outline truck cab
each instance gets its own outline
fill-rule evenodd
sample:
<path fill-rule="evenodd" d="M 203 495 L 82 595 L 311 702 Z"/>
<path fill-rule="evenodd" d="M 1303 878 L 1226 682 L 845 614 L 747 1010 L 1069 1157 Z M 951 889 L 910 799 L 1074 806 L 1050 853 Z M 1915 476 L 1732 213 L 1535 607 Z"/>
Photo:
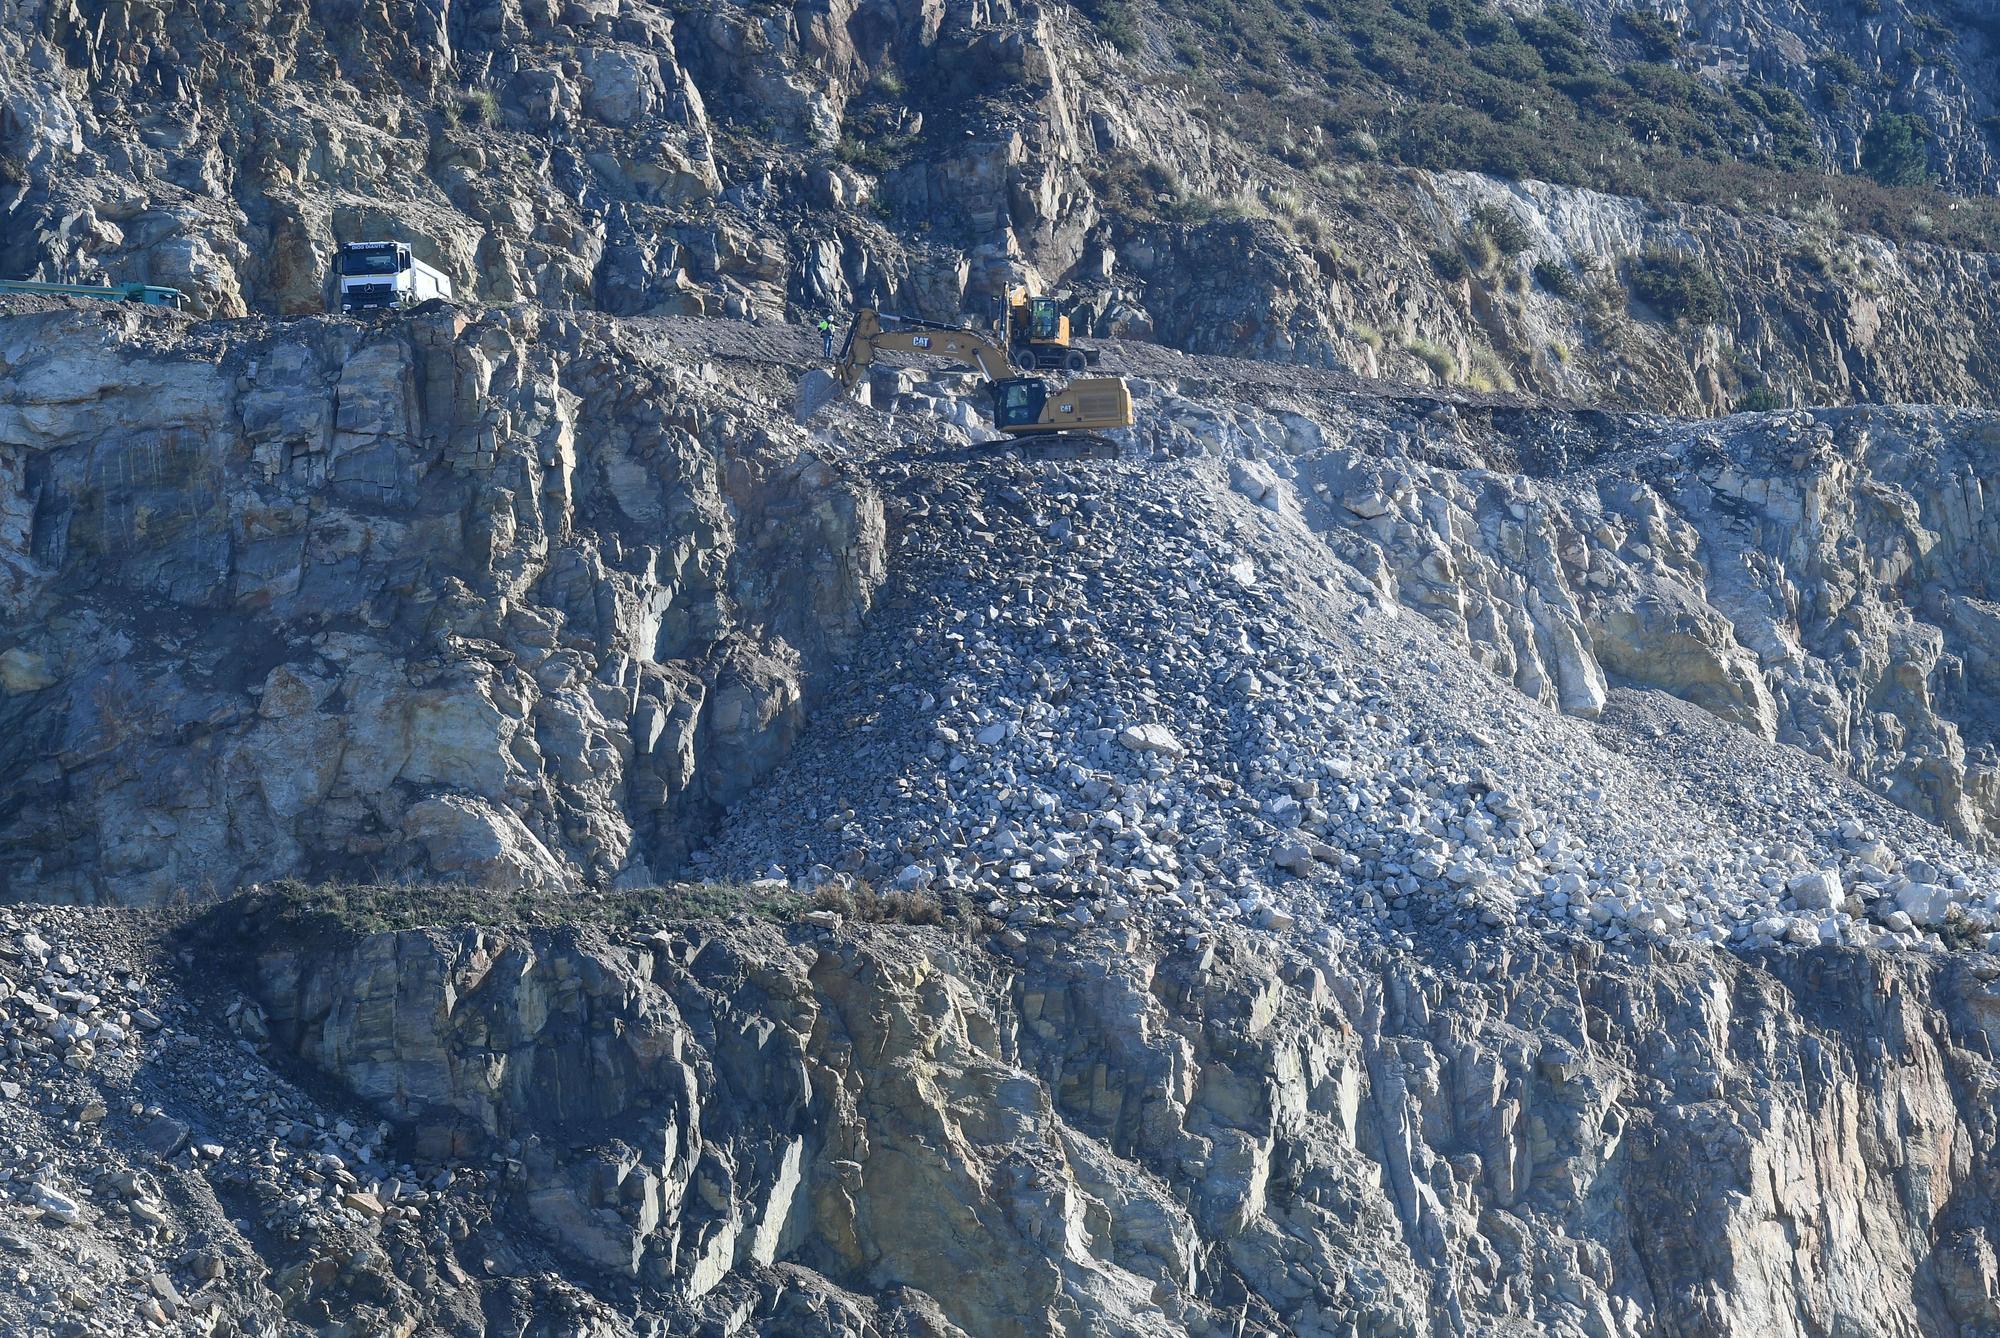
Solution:
<path fill-rule="evenodd" d="M 339 248 L 336 257 L 338 311 L 343 313 L 414 306 L 433 299 L 452 299 L 451 281 L 441 272 L 414 257 L 408 244 L 390 241 L 346 243 Z"/>

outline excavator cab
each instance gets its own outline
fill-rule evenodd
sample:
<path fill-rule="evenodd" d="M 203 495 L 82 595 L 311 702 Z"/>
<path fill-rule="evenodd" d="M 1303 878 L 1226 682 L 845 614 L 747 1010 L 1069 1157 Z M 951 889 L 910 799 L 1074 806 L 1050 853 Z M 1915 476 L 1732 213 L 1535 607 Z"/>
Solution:
<path fill-rule="evenodd" d="M 1048 386 L 1042 379 L 1031 377 L 1018 377 L 995 382 L 992 387 L 994 424 L 1001 432 L 1015 432 L 1038 427 L 1048 396 Z"/>
<path fill-rule="evenodd" d="M 1038 436 L 1068 433 L 1092 433 L 1132 427 L 1135 420 L 1130 389 L 1121 378 L 1084 378 L 1056 388 L 1038 377 L 1016 377 L 995 382 L 992 387 L 994 427 L 1012 436 Z"/>

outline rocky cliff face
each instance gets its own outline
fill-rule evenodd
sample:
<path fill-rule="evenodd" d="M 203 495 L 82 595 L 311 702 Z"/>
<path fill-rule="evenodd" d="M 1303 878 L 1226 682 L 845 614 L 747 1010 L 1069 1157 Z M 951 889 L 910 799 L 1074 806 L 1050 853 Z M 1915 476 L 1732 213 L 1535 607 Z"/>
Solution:
<path fill-rule="evenodd" d="M 1922 410 L 1751 416 L 1712 426 L 1354 397 L 1338 377 L 1119 346 L 1108 355 L 1139 378 L 1145 422 L 1123 464 L 954 457 L 980 429 L 954 378 L 890 369 L 813 434 L 783 417 L 801 341 L 758 326 L 504 315 L 220 328 L 57 310 L 8 321 L 0 423 L 7 478 L 7 893 L 11 899 L 174 901 L 282 872 L 462 878 L 586 927 L 322 935 L 237 916 L 167 951 L 49 911 L 17 921 L 1 999 L 33 1171 L 12 1198 L 35 1270 L 77 1291 L 74 1241 L 169 1279 L 103 1309 L 213 1326 L 223 1315 L 352 1333 L 568 1322 L 594 1333 L 1454 1333 L 1483 1324 L 1561 1333 L 1982 1332 L 1994 1323 L 1988 977 L 1992 870 L 1942 833 L 1846 787 L 1840 771 L 1990 846 L 1990 415 Z M 595 929 L 583 890 L 653 880 L 694 848 L 726 873 L 783 865 L 845 906 L 853 869 L 957 904 L 960 931 L 688 926 L 684 912 Z M 143 988 L 110 965 L 160 956 Z M 30 1328 L 52 1298 L 18 1295 Z"/>
<path fill-rule="evenodd" d="M 1235 483 L 1272 510 L 1293 511 L 1389 595 L 1457 634 L 1488 669 L 1542 702 L 1585 716 L 1602 711 L 1607 680 L 1661 689 L 1753 732 L 1836 762 L 1867 785 L 1973 843 L 1990 847 L 2000 831 L 2000 774 L 1996 769 L 1992 554 L 1999 541 L 1990 495 L 1999 438 L 1990 415 L 1860 410 L 1731 419 L 1713 428 L 1644 423 L 1554 438 L 1542 428 L 1475 446 L 1488 461 L 1509 439 L 1521 448 L 1523 474 L 1502 476 L 1421 456 L 1467 431 L 1416 433 L 1358 425 L 1321 451 L 1263 451 L 1272 467 L 1238 466 Z"/>
<path fill-rule="evenodd" d="M 335 241 L 395 234 L 451 274 L 464 299 L 627 314 L 796 315 L 868 302 L 943 318 L 985 312 L 1010 276 L 1065 288 L 1094 334 L 1152 336 L 1196 352 L 1249 355 L 1689 413 L 1769 403 L 1990 402 L 1996 364 L 1991 257 L 1926 242 L 1913 223 L 1900 246 L 1877 240 L 1803 178 L 1786 218 L 1637 201 L 1582 188 L 1378 166 L 1300 111 L 1279 144 L 1230 126 L 1170 53 L 1171 24 L 1149 16 L 1145 44 L 1123 52 L 1069 7 L 953 4 L 792 9 L 517 5 L 340 7 L 211 3 L 142 15 L 114 6 L 17 0 L 0 15 L 0 62 L 10 89 L 0 121 L 0 268 L 11 274 L 98 274 L 176 284 L 213 314 L 320 311 Z M 1695 33 L 1668 63 L 1692 87 L 1740 77 L 1800 94 L 1799 130 L 1832 167 L 1855 171 L 1865 128 L 1900 106 L 1921 114 L 1934 170 L 1976 196 L 1992 183 L 1991 96 L 1979 81 L 1993 22 L 1982 6 L 1865 16 L 1756 5 L 1663 10 L 1662 33 Z M 1665 248 L 1714 279 L 1719 308 L 1666 309 L 1635 275 L 1648 250 Z M 1624 13 L 1591 4 L 1578 13 L 1593 61 L 1630 60 L 1637 51 Z M 1956 205 L 1928 197 L 1876 209 L 1899 226 L 1919 213 L 1945 239 Z M 1515 218 L 1502 255 L 1472 214 L 1481 203 Z"/>
<path fill-rule="evenodd" d="M 320 319 L 270 327 L 156 327 L 120 313 L 50 313 L 13 319 L 0 372 L 0 465 L 14 482 L 3 561 L 13 630 L 0 650 L 6 758 L 26 778 L 4 815 L 6 879 L 18 895 L 141 903 L 216 893 L 279 876 L 466 877 L 510 887 L 640 886 L 708 858 L 723 809 L 753 799 L 729 857 L 744 877 L 817 864 L 887 879 L 947 857 L 964 818 L 907 808 L 910 786 L 955 796 L 984 825 L 996 785 L 1034 830 L 1068 818 L 1030 806 L 1014 768 L 1102 767 L 1092 730 L 1160 725 L 1178 748 L 1244 747 L 1231 704 L 1323 679 L 1329 696 L 1281 725 L 1294 742 L 1325 729 L 1309 767 L 1433 767 L 1384 725 L 1363 753 L 1339 702 L 1370 690 L 1381 633 L 1300 643 L 1315 622 L 1403 606 L 1446 631 L 1450 660 L 1551 710 L 1595 720 L 1617 689 L 1659 689 L 1761 739 L 1815 756 L 1976 848 L 1991 849 L 2000 799 L 1993 748 L 1992 416 L 1917 409 L 1744 416 L 1716 426 L 1354 398 L 1334 376 L 1112 346 L 1110 363 L 1138 375 L 1145 464 L 1070 473 L 949 463 L 984 428 L 955 380 L 884 370 L 872 408 L 840 409 L 811 434 L 784 415 L 805 341 L 753 325 L 544 317 L 412 318 L 372 330 Z M 1821 853 L 1752 861 L 1781 885 L 1828 858 L 1900 877 L 1896 859 L 1863 849 L 1883 837 L 1948 884 L 1960 857 L 1835 796 Z M 1582 806 L 1625 829 L 1623 802 L 1585 795 L 1571 739 L 1541 724 L 1515 784 L 1548 818 L 1512 815 L 1546 861 L 1555 814 Z M 1120 666 L 1049 627 L 1107 612 L 1177 629 L 1162 651 Z M 1026 693 L 1070 752 L 966 769 L 961 750 L 997 726 L 998 762 L 1034 737 L 995 694 Z M 823 685 L 841 700 L 813 742 L 826 775 L 762 793 L 752 787 L 787 755 Z M 1191 771 L 1171 830 L 1238 822 Z M 1262 826 L 1215 839 L 1282 844 L 1307 810 L 1272 793 Z M 1307 657 L 1289 669 L 1216 642 L 1222 610 L 1250 637 Z M 883 497 L 899 518 L 897 613 L 863 626 L 893 548 Z M 1458 704 L 1418 697 L 1397 708 L 1413 728 L 1449 734 Z M 1266 685 L 1210 695 L 1206 643 Z M 1011 898 L 996 866 L 940 885 Z M 1381 859 L 1385 892 L 1407 869 L 1366 841 L 1365 821 L 1341 840 Z M 945 743 L 919 694 L 968 710 Z M 1443 681 L 1435 651 L 1398 632 L 1395 650 Z M 859 827 L 842 817 L 877 790 L 898 803 Z M 1191 876 L 1185 853 L 1147 855 L 1172 885 Z M 1771 839 L 1693 818 L 1726 848 Z M 814 785 L 844 790 L 866 776 L 860 795 L 829 809 Z M 965 608 L 979 609 L 986 651 L 964 641 Z M 1295 592 L 1254 573 L 1318 572 Z M 1228 765 L 1267 771 L 1253 747 Z"/>
<path fill-rule="evenodd" d="M 1445 1335 L 1484 1330 L 1565 1335 L 1989 1334 L 1998 1323 L 1991 1039 L 2000 1001 L 1991 957 L 1783 950 L 1753 958 L 1484 930 L 1400 950 L 1230 932 L 1192 953 L 1131 929 L 984 933 L 636 918 L 637 927 L 306 932 L 258 902 L 184 929 L 96 914 L 0 909 L 0 1066 L 13 1145 L 0 1241 L 24 1268 L 0 1294 L 0 1319 L 29 1332 L 69 1315 L 82 1332 L 182 1332 L 867 1335 Z"/>
<path fill-rule="evenodd" d="M 295 1051 L 389 1126 L 388 1144 L 349 1164 L 427 1184 L 438 1167 L 486 1166 L 485 1228 L 410 1252 L 412 1222 L 369 1217 L 363 1236 L 419 1285 L 366 1289 L 332 1268 L 310 1293 L 336 1325 L 463 1331 L 467 1292 L 501 1294 L 490 1260 L 544 1257 L 603 1307 L 589 1333 L 922 1334 L 1455 1334 L 1480 1329 L 1571 1335 L 1987 1332 L 2000 1318 L 1995 1266 L 1990 963 L 1791 953 L 1748 962 L 1665 948 L 1638 951 L 1490 936 L 1436 951 L 1355 954 L 1332 942 L 1277 944 L 1228 935 L 1197 955 L 1164 950 L 1132 931 L 1015 935 L 983 945 L 931 931 L 705 927 L 639 931 L 416 931 L 255 947 L 254 992 L 279 1052 Z M 309 1191 L 308 1218 L 342 1215 Z"/>
<path fill-rule="evenodd" d="M 163 333 L 124 313 L 53 312 L 8 320 L 0 351 L 0 478 L 6 481 L 0 596 L 11 629 L 0 669 L 0 761 L 19 778 L 4 807 L 0 885 L 13 895 L 156 903 L 280 874 L 417 873 L 517 886 L 646 881 L 684 856 L 689 832 L 768 769 L 800 723 L 812 673 L 845 652 L 883 572 L 883 515 L 871 491 L 797 434 L 750 415 L 743 400 L 611 336 L 602 325 L 517 312 L 472 322 L 448 315 L 373 332 L 321 323 Z"/>
<path fill-rule="evenodd" d="M 0 0 L 0 272 L 174 283 L 195 314 L 0 298 L 0 1321 L 4 1332 L 768 1338 L 2000 1335 L 1994 1037 L 2000 1018 L 2000 619 L 1993 223 L 1993 4 L 1511 7 L 913 0 L 871 4 Z M 819 351 L 796 318 L 867 302 L 943 318 L 979 314 L 1015 278 L 1058 289 L 1136 396 L 1140 424 L 1107 446 L 997 444 L 970 376 L 886 365 L 814 415 L 793 394 Z M 316 315 L 336 241 L 398 236 L 454 277 L 461 303 L 362 322 Z M 1515 171 L 1545 111 L 1598 146 Z"/>
<path fill-rule="evenodd" d="M 1367 397 L 1337 374 L 1112 345 L 1106 360 L 1136 380 L 1144 422 L 1115 461 L 994 450 L 961 377 L 894 368 L 805 428 L 787 414 L 806 340 L 776 327 L 518 311 L 209 326 L 109 310 L 21 310 L 0 325 L 0 476 L 6 479 L 1 710 L 7 900 L 194 900 L 278 873 L 462 880 L 448 905 L 405 883 L 332 926 L 253 900 L 185 921 L 19 906 L 0 911 L 0 1126 L 20 1152 L 0 1188 L 0 1246 L 22 1259 L 0 1325 L 367 1333 L 1074 1335 L 1986 1333 L 2000 1323 L 1992 1158 L 1995 874 L 1971 847 L 1992 844 L 1990 413 L 1918 409 L 1751 415 L 1716 424 L 1545 412 L 1487 397 Z M 686 862 L 749 886 L 632 892 Z M 883 909 L 945 927 L 852 925 Z"/>
<path fill-rule="evenodd" d="M 1900 108 L 1923 117 L 1936 133 L 1935 167 L 1946 179 L 1975 193 L 1994 182 L 1997 167 L 1991 130 L 1997 95 L 1985 75 L 2000 40 L 2000 10 L 1976 0 L 1937 14 L 1921 5 L 1828 7 L 1756 0 L 1726 0 L 1722 3 L 1666 3 L 1652 7 L 1671 29 L 1684 34 L 1692 64 L 1713 71 L 1740 69 L 1799 94 L 1812 107 L 1819 139 L 1835 163 L 1859 168 L 1864 137 L 1874 114 Z M 1617 30 L 1617 7 L 1601 0 L 1581 0 L 1577 7 L 1605 32 Z"/>

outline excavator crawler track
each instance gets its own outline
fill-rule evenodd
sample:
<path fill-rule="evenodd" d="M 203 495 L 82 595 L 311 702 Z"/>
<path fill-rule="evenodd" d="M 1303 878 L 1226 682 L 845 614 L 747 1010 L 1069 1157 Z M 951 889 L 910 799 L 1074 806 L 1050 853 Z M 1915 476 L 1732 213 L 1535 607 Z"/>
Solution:
<path fill-rule="evenodd" d="M 1067 433 L 1027 434 L 1014 437 L 1004 444 L 1020 448 L 1025 456 L 1046 459 L 1117 459 L 1123 452 L 1122 443 L 1093 433 Z"/>

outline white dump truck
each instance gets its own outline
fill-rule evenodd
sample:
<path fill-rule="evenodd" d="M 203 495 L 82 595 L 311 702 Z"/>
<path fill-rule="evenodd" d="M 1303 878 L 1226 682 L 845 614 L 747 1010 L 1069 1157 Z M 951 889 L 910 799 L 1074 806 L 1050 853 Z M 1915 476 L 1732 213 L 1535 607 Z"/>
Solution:
<path fill-rule="evenodd" d="M 414 257 L 408 244 L 387 241 L 346 243 L 339 247 L 336 258 L 338 311 L 345 313 L 376 309 L 409 307 L 433 299 L 452 300 L 452 281 L 444 274 Z"/>

